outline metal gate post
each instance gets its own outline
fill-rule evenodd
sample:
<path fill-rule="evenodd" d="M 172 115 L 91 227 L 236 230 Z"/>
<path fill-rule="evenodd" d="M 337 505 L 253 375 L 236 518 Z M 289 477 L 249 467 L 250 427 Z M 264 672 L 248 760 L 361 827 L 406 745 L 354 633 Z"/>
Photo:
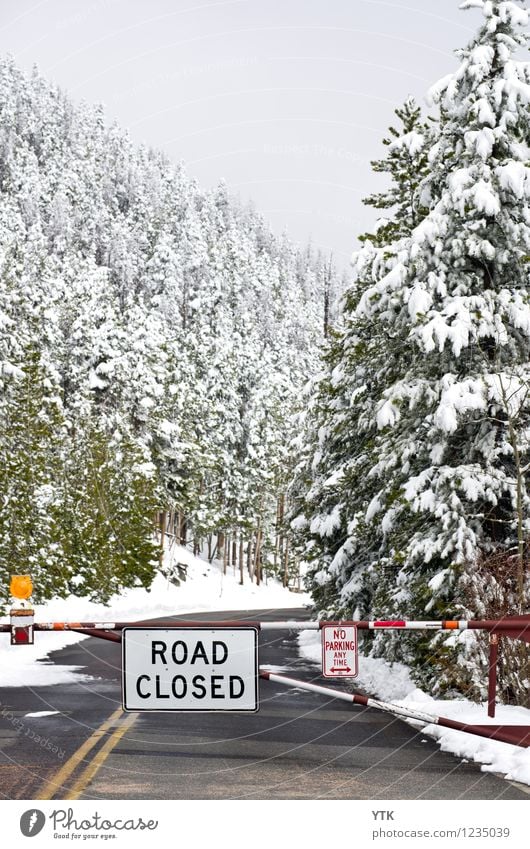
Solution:
<path fill-rule="evenodd" d="M 488 717 L 495 717 L 496 701 L 497 673 L 498 649 L 499 635 L 496 633 L 489 633 L 489 662 L 488 685 Z"/>

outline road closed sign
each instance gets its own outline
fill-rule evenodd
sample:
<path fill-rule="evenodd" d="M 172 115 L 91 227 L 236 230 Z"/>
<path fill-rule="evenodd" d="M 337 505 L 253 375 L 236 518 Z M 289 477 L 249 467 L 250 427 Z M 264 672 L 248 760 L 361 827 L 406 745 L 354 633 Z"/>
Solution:
<path fill-rule="evenodd" d="M 324 677 L 343 678 L 352 678 L 358 675 L 358 657 L 357 628 L 353 626 L 323 626 L 321 630 L 322 634 L 322 665 Z"/>
<path fill-rule="evenodd" d="M 123 659 L 123 706 L 126 711 L 257 711 L 258 704 L 257 629 L 252 627 L 230 628 L 199 628 L 129 627 L 122 631 Z"/>

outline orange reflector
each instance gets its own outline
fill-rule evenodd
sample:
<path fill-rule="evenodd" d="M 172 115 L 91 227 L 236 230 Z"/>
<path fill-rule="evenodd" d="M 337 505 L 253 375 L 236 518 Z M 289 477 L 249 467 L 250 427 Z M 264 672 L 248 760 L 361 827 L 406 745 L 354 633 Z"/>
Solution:
<path fill-rule="evenodd" d="M 459 625 L 458 621 L 450 620 L 444 620 L 443 625 L 444 629 L 458 629 Z"/>
<path fill-rule="evenodd" d="M 26 600 L 31 597 L 33 590 L 32 580 L 30 575 L 12 575 L 10 583 L 10 593 L 12 597 L 22 600 Z"/>

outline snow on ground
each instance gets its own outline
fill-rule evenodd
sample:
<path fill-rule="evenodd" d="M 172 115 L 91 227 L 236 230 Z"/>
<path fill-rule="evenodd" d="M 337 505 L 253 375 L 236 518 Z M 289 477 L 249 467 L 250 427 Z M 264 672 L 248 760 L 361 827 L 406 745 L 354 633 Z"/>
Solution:
<path fill-rule="evenodd" d="M 486 705 L 478 705 L 465 699 L 435 699 L 416 687 L 410 676 L 408 667 L 400 663 L 389 663 L 383 659 L 359 656 L 359 674 L 355 683 L 368 694 L 396 704 L 469 724 L 485 725 L 490 724 L 530 725 L 530 710 L 511 706 L 497 705 L 495 719 L 488 718 Z M 530 749 L 495 741 L 431 724 L 426 726 L 413 720 L 408 720 L 413 727 L 422 729 L 422 733 L 430 736 L 438 741 L 442 750 L 481 764 L 481 770 L 503 774 L 508 779 L 530 784 Z M 322 654 L 320 632 L 304 631 L 299 634 L 299 648 L 301 656 L 321 666 Z"/>
<path fill-rule="evenodd" d="M 221 565 L 215 560 L 213 564 L 195 557 L 183 547 L 173 545 L 166 553 L 166 565 L 179 562 L 187 565 L 187 579 L 178 587 L 158 573 L 150 590 L 132 589 L 112 597 L 107 606 L 74 596 L 63 599 L 54 599 L 44 604 L 35 606 L 35 622 L 83 621 L 88 622 L 133 621 L 203 611 L 269 609 L 300 607 L 309 602 L 309 596 L 303 593 L 293 593 L 283 588 L 278 581 L 269 579 L 267 583 L 259 586 L 250 583 L 247 575 L 244 585 L 239 585 L 239 576 L 230 569 L 228 575 L 223 575 Z M 0 634 L 0 687 L 17 686 L 39 686 L 69 683 L 88 678 L 79 674 L 78 667 L 57 665 L 45 660 L 50 653 L 87 637 L 71 632 L 54 633 L 38 632 L 35 636 L 35 646 L 10 647 L 8 634 Z M 0 622 L 9 622 L 8 617 L 0 618 Z"/>

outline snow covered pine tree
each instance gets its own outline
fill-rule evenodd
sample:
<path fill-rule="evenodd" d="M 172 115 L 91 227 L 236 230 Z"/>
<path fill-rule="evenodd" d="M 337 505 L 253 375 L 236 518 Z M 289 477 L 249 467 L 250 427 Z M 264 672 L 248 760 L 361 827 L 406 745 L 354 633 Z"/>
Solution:
<path fill-rule="evenodd" d="M 383 144 L 389 148 L 387 158 L 372 162 L 373 171 L 388 173 L 392 183 L 387 191 L 366 198 L 364 202 L 379 209 L 394 209 L 393 218 L 379 218 L 375 233 L 360 236 L 366 246 L 357 254 L 358 268 L 357 281 L 344 297 L 344 325 L 332 340 L 326 355 L 327 370 L 317 383 L 314 397 L 310 399 L 306 435 L 314 450 L 313 460 L 302 459 L 293 486 L 293 501 L 299 504 L 293 526 L 305 544 L 304 557 L 310 562 L 309 577 L 313 596 L 320 609 L 347 614 L 353 603 L 355 617 L 367 615 L 371 608 L 371 596 L 366 579 L 381 547 L 381 536 L 372 525 L 368 534 L 361 533 L 359 525 L 365 525 L 366 504 L 379 492 L 380 485 L 370 473 L 377 460 L 374 438 L 377 434 L 374 405 L 379 394 L 378 385 L 384 385 L 388 378 L 388 347 L 392 340 L 392 326 L 384 327 L 385 337 L 375 330 L 373 322 L 357 316 L 355 308 L 363 292 L 395 262 L 393 240 L 410 234 L 426 213 L 415 202 L 419 182 L 426 173 L 428 128 L 410 97 L 396 114 L 402 125 L 398 130 L 391 126 Z"/>
<path fill-rule="evenodd" d="M 396 263 L 393 240 L 409 234 L 426 213 L 415 200 L 420 179 L 426 174 L 428 127 L 413 99 L 409 98 L 396 112 L 402 126 L 398 129 L 391 127 L 383 144 L 389 148 L 387 158 L 372 162 L 373 171 L 388 173 L 392 182 L 387 191 L 365 198 L 364 203 L 380 209 L 394 209 L 393 218 L 379 218 L 375 232 L 359 237 L 366 246 L 357 254 L 358 280 L 344 296 L 344 325 L 333 334 L 325 356 L 324 372 L 310 389 L 307 417 L 299 451 L 303 455 L 291 487 L 295 533 L 303 555 L 309 563 L 308 579 L 318 609 L 347 614 L 354 603 L 354 616 L 359 617 L 369 613 L 372 593 L 367 592 L 366 575 L 377 558 L 382 539 L 372 526 L 369 539 L 358 526 L 365 523 L 366 505 L 381 487 L 369 473 L 377 460 L 373 449 L 377 428 L 373 411 L 378 392 L 376 385 L 388 380 L 388 346 L 391 342 L 392 326 L 384 327 L 386 339 L 374 331 L 374 322 L 356 317 L 355 308 L 364 290 Z"/>
<path fill-rule="evenodd" d="M 302 386 L 317 367 L 326 296 L 336 272 L 310 249 L 299 250 L 285 237 L 277 238 L 256 211 L 231 198 L 224 184 L 206 193 L 159 152 L 135 147 L 119 126 L 106 127 L 101 108 L 74 104 L 36 71 L 26 76 L 9 57 L 0 61 L 0 453 L 5 462 L 0 473 L 0 495 L 6 508 L 0 520 L 0 605 L 8 600 L 8 577 L 14 567 L 33 570 L 41 596 L 72 591 L 101 598 L 124 587 L 150 584 L 160 554 L 153 537 L 155 511 L 176 518 L 196 546 L 216 533 L 226 539 L 219 556 L 238 549 L 255 573 L 285 571 L 288 551 L 279 562 L 277 508 L 293 463 L 289 449 Z"/>
<path fill-rule="evenodd" d="M 461 8 L 478 7 L 486 20 L 467 48 L 459 52 L 460 66 L 431 89 L 431 99 L 439 108 L 439 128 L 428 153 L 428 173 L 415 193 L 416 202 L 429 210 L 423 220 L 389 250 L 367 256 L 366 248 L 353 257 L 358 280 L 346 304 L 347 330 L 331 380 L 332 396 L 341 385 L 341 399 L 332 401 L 316 468 L 321 491 L 334 493 L 311 519 L 312 538 L 326 550 L 310 579 L 313 590 L 340 611 L 358 607 L 374 616 L 440 617 L 462 613 L 470 606 L 469 584 L 479 561 L 495 552 L 513 554 L 518 574 L 516 599 L 519 609 L 528 605 L 528 572 L 524 571 L 525 543 L 530 527 L 527 482 L 530 428 L 530 313 L 529 292 L 530 218 L 529 137 L 530 67 L 513 56 L 527 41 L 528 14 L 524 3 L 499 0 L 466 0 Z M 438 688 L 469 683 L 476 677 L 476 659 L 465 641 L 408 636 L 398 642 L 386 639 L 378 647 L 389 657 L 402 657 L 415 665 L 417 679 Z M 328 459 L 339 439 L 343 456 L 332 469 Z M 482 613 L 477 599 L 472 613 Z M 374 278 L 366 287 L 367 272 Z"/>

